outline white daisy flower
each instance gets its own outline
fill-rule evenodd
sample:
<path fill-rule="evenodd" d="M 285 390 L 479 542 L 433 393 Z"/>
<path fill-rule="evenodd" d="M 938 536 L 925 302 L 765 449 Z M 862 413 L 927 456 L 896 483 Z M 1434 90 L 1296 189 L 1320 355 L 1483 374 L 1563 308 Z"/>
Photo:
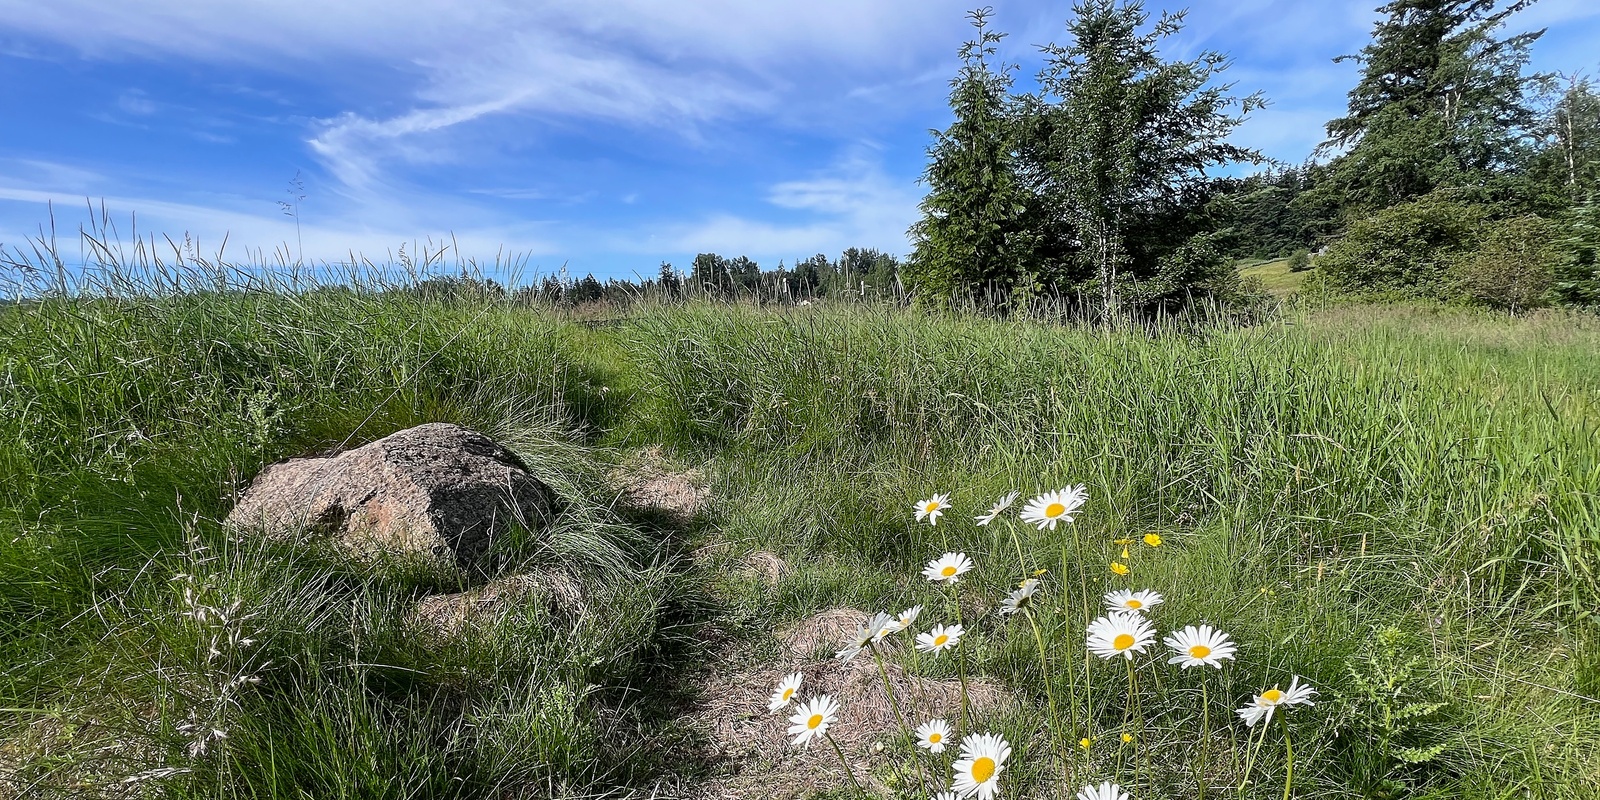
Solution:
<path fill-rule="evenodd" d="M 917 746 L 934 753 L 942 753 L 952 732 L 951 724 L 941 719 L 932 719 L 917 727 L 915 731 L 918 738 Z"/>
<path fill-rule="evenodd" d="M 916 637 L 916 646 L 918 650 L 930 653 L 938 653 L 955 646 L 958 642 L 963 633 L 963 627 L 960 623 L 952 625 L 936 625 L 931 631 L 920 634 Z"/>
<path fill-rule="evenodd" d="M 1294 676 L 1287 690 L 1280 690 L 1274 687 L 1254 697 L 1250 704 L 1235 711 L 1245 722 L 1248 728 L 1260 721 L 1270 721 L 1275 710 L 1280 706 L 1307 705 L 1314 705 L 1312 698 L 1318 693 L 1311 685 L 1299 685 L 1299 676 Z"/>
<path fill-rule="evenodd" d="M 789 719 L 788 735 L 794 736 L 793 744 L 797 746 L 808 747 L 813 740 L 825 736 L 828 728 L 837 718 L 839 707 L 838 703 L 828 695 L 820 695 L 799 705 L 795 713 Z"/>
<path fill-rule="evenodd" d="M 1175 652 L 1167 663 L 1180 665 L 1183 669 L 1203 665 L 1220 668 L 1223 660 L 1234 660 L 1237 648 L 1227 634 L 1208 625 L 1195 626 L 1191 625 L 1166 637 L 1163 643 Z"/>
<path fill-rule="evenodd" d="M 1130 800 L 1130 796 L 1117 784 L 1107 781 L 1100 784 L 1086 786 L 1078 791 L 1076 795 L 1076 800 Z"/>
<path fill-rule="evenodd" d="M 879 642 L 891 635 L 907 629 L 912 625 L 923 610 L 923 605 L 917 605 L 905 610 L 885 624 L 873 638 L 873 642 Z"/>
<path fill-rule="evenodd" d="M 1164 601 L 1163 595 L 1151 590 L 1143 590 L 1136 592 L 1126 589 L 1110 591 L 1104 595 L 1104 602 L 1109 612 L 1127 612 L 1142 613 Z"/>
<path fill-rule="evenodd" d="M 1080 486 L 1064 488 L 1055 492 L 1047 492 L 1031 499 L 1020 512 L 1020 520 L 1034 524 L 1040 529 L 1054 530 L 1059 522 L 1073 522 L 1073 513 L 1087 501 L 1088 497 L 1086 486 Z"/>
<path fill-rule="evenodd" d="M 931 498 L 917 502 L 915 506 L 915 520 L 920 521 L 926 519 L 930 525 L 936 525 L 938 517 L 949 508 L 949 494 L 934 494 Z"/>
<path fill-rule="evenodd" d="M 927 563 L 922 573 L 929 581 L 956 583 L 961 575 L 973 569 L 974 564 L 970 558 L 963 553 L 947 552 Z"/>
<path fill-rule="evenodd" d="M 982 515 L 975 517 L 975 521 L 978 526 L 986 526 L 1014 503 L 1020 496 L 1019 492 L 1014 491 L 1005 495 L 994 505 Z"/>
<path fill-rule="evenodd" d="M 769 713 L 775 713 L 786 706 L 791 702 L 801 686 L 803 675 L 797 672 L 787 676 L 780 682 L 769 701 Z"/>
<path fill-rule="evenodd" d="M 1017 613 L 1031 603 L 1032 599 L 1039 589 L 1040 583 L 1038 579 L 1032 578 L 1026 578 L 1019 585 L 1007 598 L 1002 601 L 999 611 L 1000 615 L 1009 615 Z"/>
<path fill-rule="evenodd" d="M 843 648 L 835 654 L 835 658 L 841 661 L 849 661 L 853 659 L 864 649 L 877 640 L 878 635 L 885 627 L 893 624 L 894 620 L 886 613 L 878 612 L 868 619 Z"/>
<path fill-rule="evenodd" d="M 955 775 L 951 789 L 962 797 L 976 797 L 980 800 L 990 800 L 998 794 L 998 779 L 1001 769 L 1011 753 L 1011 747 L 1000 735 L 990 733 L 966 736 L 961 742 L 961 757 L 952 765 Z"/>
<path fill-rule="evenodd" d="M 1154 639 L 1155 632 L 1150 623 L 1139 614 L 1128 612 L 1115 612 L 1107 616 L 1103 616 L 1090 623 L 1087 630 L 1087 646 L 1090 651 L 1103 658 L 1112 658 L 1119 655 L 1131 660 L 1135 652 L 1141 653 Z"/>

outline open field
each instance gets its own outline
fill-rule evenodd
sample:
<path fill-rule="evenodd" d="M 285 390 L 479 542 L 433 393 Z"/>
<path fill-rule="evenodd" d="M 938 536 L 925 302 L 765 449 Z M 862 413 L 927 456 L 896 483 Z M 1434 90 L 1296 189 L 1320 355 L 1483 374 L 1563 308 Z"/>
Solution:
<path fill-rule="evenodd" d="M 1284 298 L 1300 290 L 1311 273 L 1308 271 L 1290 272 L 1288 257 L 1257 263 L 1248 263 L 1239 267 L 1239 274 L 1244 277 L 1259 280 L 1262 289 L 1275 298 Z"/>
<path fill-rule="evenodd" d="M 773 309 L 707 304 L 638 307 L 584 323 L 568 312 L 337 288 L 297 293 L 195 293 L 116 300 L 45 300 L 0 308 L 0 794 L 24 797 L 468 798 L 848 794 L 850 785 L 825 747 L 806 761 L 720 739 L 714 719 L 775 731 L 785 718 L 731 699 L 771 691 L 790 627 L 834 607 L 890 611 L 925 604 L 919 628 L 963 618 L 959 658 L 890 646 L 886 659 L 909 679 L 970 680 L 1016 700 L 979 713 L 976 729 L 1002 733 L 1015 749 L 1000 779 L 1002 797 L 1070 797 L 1082 784 L 1115 779 L 1136 798 L 1285 795 L 1286 734 L 1293 736 L 1295 797 L 1600 797 L 1600 321 L 1552 312 L 1519 319 L 1433 309 L 1347 307 L 1250 327 L 1096 330 L 866 306 Z M 560 570 L 584 586 L 581 613 L 516 607 L 445 643 L 414 636 L 406 613 L 421 595 L 466 587 L 469 576 L 422 564 L 352 566 L 319 547 L 233 542 L 218 526 L 234 495 L 267 462 L 368 442 L 412 424 L 444 420 L 481 430 L 508 445 L 569 502 L 551 535 L 505 544 L 502 573 Z M 1240 655 L 1220 671 L 1171 668 L 1159 643 L 1133 664 L 1084 658 L 1085 626 L 1105 590 L 1154 588 L 1167 599 L 1149 615 L 1161 633 L 1207 621 L 1234 636 Z M 669 470 L 698 470 L 711 490 L 710 505 L 685 522 L 620 510 L 614 472 L 645 453 Z M 895 730 L 852 731 L 835 728 L 868 792 L 910 794 L 925 769 L 947 777 L 953 753 L 920 754 Z M 981 528 L 971 518 L 1011 489 L 1029 495 L 1081 483 L 1090 497 L 1074 523 L 1043 531 L 1009 518 Z M 1295 674 L 1319 688 L 1315 705 L 1282 711 L 1272 725 L 1246 729 L 1232 710 Z M 944 550 L 964 550 L 978 566 L 960 582 L 960 611 L 919 571 Z M 1040 569 L 1043 589 L 1030 622 L 993 613 L 1019 579 Z M 913 520 L 912 503 L 948 491 L 954 508 L 935 527 Z"/>

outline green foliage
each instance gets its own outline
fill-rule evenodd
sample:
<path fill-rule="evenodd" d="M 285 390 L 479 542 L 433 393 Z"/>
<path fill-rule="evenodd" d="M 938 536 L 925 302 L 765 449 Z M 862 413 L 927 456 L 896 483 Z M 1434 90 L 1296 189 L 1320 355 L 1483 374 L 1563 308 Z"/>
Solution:
<path fill-rule="evenodd" d="M 1600 190 L 1600 99 L 1591 80 L 1586 77 L 1567 78 L 1567 84 L 1549 104 L 1534 132 L 1540 148 L 1529 168 L 1530 179 L 1566 203 L 1577 204 Z"/>
<path fill-rule="evenodd" d="M 1559 302 L 1570 305 L 1595 307 L 1600 305 L 1600 203 L 1593 194 L 1569 211 L 1569 232 L 1564 241 L 1568 256 L 1556 269 L 1552 292 Z"/>
<path fill-rule="evenodd" d="M 1204 210 L 1216 190 L 1207 168 L 1239 161 L 1260 161 L 1259 154 L 1225 141 L 1245 115 L 1264 104 L 1258 96 L 1235 98 L 1218 80 L 1227 63 L 1223 55 L 1209 51 L 1190 61 L 1163 61 L 1157 45 L 1180 30 L 1182 15 L 1165 15 L 1145 33 L 1149 17 L 1139 1 L 1089 0 L 1074 6 L 1069 45 L 1047 45 L 1037 95 L 1011 97 L 1011 65 L 992 68 L 988 62 L 1004 35 L 987 29 L 988 8 L 970 14 L 979 36 L 962 47 L 963 69 L 952 83 L 951 104 L 957 121 L 936 135 L 924 181 L 929 187 L 921 219 L 910 231 L 917 246 L 904 275 L 917 297 L 939 303 L 957 293 L 983 293 L 1000 305 L 1045 291 L 1061 295 L 1090 294 L 1102 315 L 1129 309 L 1157 312 L 1201 298 L 1230 296 L 1237 281 L 1199 254 L 1221 246 L 1206 236 L 1219 226 Z"/>
<path fill-rule="evenodd" d="M 1303 272 L 1309 270 L 1312 265 L 1310 254 L 1308 250 L 1303 248 L 1294 251 L 1288 261 L 1288 269 L 1292 272 Z"/>
<path fill-rule="evenodd" d="M 1372 41 L 1357 55 L 1340 57 L 1362 64 L 1362 78 L 1349 94 L 1348 114 L 1328 123 L 1326 149 L 1344 149 L 1332 164 L 1328 180 L 1316 190 L 1359 212 L 1372 212 L 1422 196 L 1441 186 L 1476 186 L 1518 165 L 1525 154 L 1522 139 L 1535 120 L 1523 97 L 1539 76 L 1523 76 L 1530 46 L 1544 31 L 1495 38 L 1508 17 L 1530 3 L 1519 0 L 1500 10 L 1498 0 L 1395 0 L 1377 9 L 1384 17 L 1375 24 Z"/>
<path fill-rule="evenodd" d="M 1166 14 L 1145 33 L 1149 17 L 1139 1 L 1089 0 L 1074 5 L 1069 44 L 1044 46 L 1049 61 L 1039 75 L 1040 92 L 1029 105 L 1028 134 L 1022 145 L 1029 178 L 1049 216 L 1070 223 L 1080 241 L 1063 275 L 1093 288 L 1105 313 L 1123 306 L 1122 296 L 1144 297 L 1157 306 L 1167 306 L 1178 291 L 1190 296 L 1205 295 L 1216 270 L 1199 264 L 1199 252 L 1213 247 L 1209 239 L 1194 239 L 1213 225 L 1198 214 L 1212 186 L 1204 170 L 1231 162 L 1260 160 L 1258 153 L 1227 142 L 1227 137 L 1249 112 L 1265 104 L 1259 96 L 1233 97 L 1219 80 L 1228 63 L 1224 55 L 1207 51 L 1191 61 L 1163 61 L 1157 45 L 1180 31 L 1183 14 Z M 1153 281 L 1156 286 L 1139 287 L 1140 281 Z"/>
<path fill-rule="evenodd" d="M 1431 659 L 1418 639 L 1391 625 L 1374 630 L 1368 643 L 1346 666 L 1348 681 L 1339 694 L 1339 722 L 1345 729 L 1346 756 L 1351 767 L 1351 783 L 1368 797 L 1404 797 L 1422 767 L 1436 761 L 1461 735 L 1447 720 L 1450 703 L 1443 701 L 1428 672 Z"/>
<path fill-rule="evenodd" d="M 1354 294 L 1373 293 L 1407 297 L 1445 298 L 1449 292 L 1451 271 L 1455 263 L 1475 242 L 1477 230 L 1489 213 L 1483 206 L 1458 200 L 1453 195 L 1442 190 L 1352 222 L 1342 237 L 1331 245 L 1317 263 L 1319 278 L 1333 292 Z"/>
<path fill-rule="evenodd" d="M 1005 35 L 988 29 L 989 8 L 968 13 L 978 37 L 964 44 L 960 54 L 964 65 L 951 84 L 950 105 L 956 119 L 947 130 L 934 132 L 935 142 L 928 150 L 929 162 L 923 178 L 929 192 L 920 205 L 923 216 L 909 231 L 914 250 L 904 269 L 905 281 L 915 298 L 939 305 L 958 292 L 1032 293 L 1031 279 L 1019 261 L 1017 244 L 1026 198 L 1017 177 L 1015 130 L 1009 109 L 1010 66 L 991 67 L 988 61 Z"/>
<path fill-rule="evenodd" d="M 1460 257 L 1455 268 L 1455 283 L 1457 290 L 1482 304 L 1515 312 L 1545 304 L 1559 268 L 1571 257 L 1561 242 L 1565 232 L 1558 223 L 1535 216 L 1529 215 L 1486 223 L 1478 234 L 1475 246 Z"/>
<path fill-rule="evenodd" d="M 1311 163 L 1303 167 L 1272 169 L 1240 179 L 1223 179 L 1218 182 L 1218 194 L 1209 213 L 1224 223 L 1226 253 L 1233 257 L 1276 258 L 1307 247 L 1324 237 L 1329 216 L 1321 210 L 1309 207 L 1304 199 L 1323 169 Z"/>

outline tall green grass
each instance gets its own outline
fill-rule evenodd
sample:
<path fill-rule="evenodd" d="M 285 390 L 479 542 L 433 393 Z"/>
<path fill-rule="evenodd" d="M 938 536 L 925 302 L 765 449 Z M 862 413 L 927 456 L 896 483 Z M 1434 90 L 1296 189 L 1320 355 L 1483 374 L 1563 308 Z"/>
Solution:
<path fill-rule="evenodd" d="M 1026 570 L 1046 568 L 1052 603 L 1111 587 L 1117 538 L 1160 532 L 1161 548 L 1132 545 L 1133 584 L 1167 594 L 1158 621 L 1210 621 L 1231 631 L 1247 653 L 1210 695 L 1213 722 L 1257 690 L 1300 673 L 1324 690 L 1317 708 L 1296 718 L 1300 796 L 1592 796 L 1600 775 L 1600 501 L 1600 323 L 1574 315 L 1515 320 L 1424 309 L 1335 309 L 1248 327 L 1220 324 L 1086 328 L 867 305 L 801 308 L 638 304 L 598 326 L 491 298 L 438 298 L 389 284 L 228 284 L 197 266 L 170 283 L 110 274 L 89 294 L 33 293 L 0 310 L 0 771 L 24 797 L 507 797 L 645 795 L 706 769 L 693 700 L 699 671 L 760 659 L 782 623 L 838 603 L 878 610 L 940 600 L 916 571 L 944 549 L 966 549 L 981 564 L 962 590 L 993 605 Z M 423 421 L 457 421 L 505 441 L 569 502 L 553 533 L 510 542 L 499 569 L 569 571 L 586 585 L 583 614 L 521 608 L 456 641 L 424 642 L 403 621 L 418 596 L 468 586 L 473 578 L 434 568 L 354 566 L 314 547 L 234 542 L 217 526 L 236 492 L 267 462 L 354 446 Z M 1147 684 L 1149 771 L 1115 776 L 1115 747 L 1099 747 L 1069 775 L 1044 750 L 1037 716 L 994 719 L 1020 747 L 1006 796 L 1041 794 L 1117 776 L 1141 798 L 1188 794 L 1200 701 L 1195 675 Z M 658 444 L 714 475 L 715 509 L 683 531 L 618 516 L 605 473 L 619 449 Z M 1036 702 L 1066 679 L 1040 670 L 1029 632 L 988 615 L 973 620 L 974 672 Z M 969 522 L 1000 494 L 1082 483 L 1093 499 L 1075 525 L 1052 533 Z M 1054 665 L 1082 657 L 1082 618 L 1058 613 L 1043 632 Z M 777 552 L 795 569 L 773 586 L 723 568 L 755 548 Z M 1096 669 L 1093 725 L 1115 737 L 1121 672 Z M 1446 703 L 1404 730 L 1378 733 L 1368 724 L 1402 699 Z M 911 523 L 912 501 L 951 490 L 958 508 L 936 528 Z M 1239 729 L 1217 741 L 1217 780 L 1228 779 L 1242 751 Z M 227 733 L 194 753 L 198 720 Z M 948 665 L 912 658 L 906 668 L 948 678 Z M 1401 751 L 1443 744 L 1430 758 L 1408 765 Z M 713 652 L 702 625 L 734 634 Z M 226 622 L 193 613 L 240 603 Z M 231 631 L 254 642 L 209 653 Z M 1267 747 L 1257 777 L 1281 766 Z"/>
<path fill-rule="evenodd" d="M 1029 566 L 1050 567 L 1058 584 L 1118 587 L 1106 565 L 1119 554 L 1110 540 L 1159 531 L 1167 545 L 1135 553 L 1133 584 L 1167 593 L 1162 620 L 1213 622 L 1235 634 L 1254 658 L 1241 663 L 1228 704 L 1294 673 L 1308 676 L 1332 699 L 1300 772 L 1303 790 L 1321 793 L 1459 792 L 1518 786 L 1538 796 L 1587 796 L 1600 769 L 1600 701 L 1595 700 L 1600 551 L 1600 329 L 1590 319 L 1567 316 L 1512 322 L 1467 314 L 1363 309 L 1302 316 L 1254 328 L 1090 330 L 889 310 L 783 312 L 699 307 L 642 315 L 623 330 L 653 403 L 634 434 L 722 460 L 730 534 L 803 565 L 776 593 L 747 598 L 762 614 L 782 618 L 840 601 L 877 609 L 938 600 L 916 573 L 921 563 L 946 549 L 964 549 L 980 558 L 979 593 L 998 600 Z M 1372 643 L 1388 627 L 1423 659 L 1406 681 L 1413 696 L 1451 701 L 1428 725 L 1448 746 L 1429 762 L 1409 767 L 1373 746 L 1349 715 L 1379 713 L 1355 697 L 1352 676 L 1381 670 Z M 913 500 L 952 490 L 959 514 L 976 514 L 1010 488 L 1035 491 L 1087 483 L 1094 499 L 1077 524 L 1082 546 L 1066 536 L 1021 530 L 1028 564 L 1019 565 L 1006 535 L 958 520 L 934 528 L 910 522 Z M 986 667 L 1043 695 L 1024 632 L 995 629 L 985 656 Z M 1171 694 L 1158 749 L 1190 748 L 1198 710 L 1192 694 Z M 1182 790 L 1182 764 L 1143 778 L 1142 797 Z M 1067 654 L 1082 647 L 1082 618 L 1051 630 L 1050 649 Z M 1116 694 L 1121 677 L 1110 669 L 1097 692 Z"/>

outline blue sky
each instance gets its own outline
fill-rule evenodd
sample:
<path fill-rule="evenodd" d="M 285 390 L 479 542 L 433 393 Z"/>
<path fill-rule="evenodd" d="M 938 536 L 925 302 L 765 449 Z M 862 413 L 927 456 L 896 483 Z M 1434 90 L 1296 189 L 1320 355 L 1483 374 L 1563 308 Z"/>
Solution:
<path fill-rule="evenodd" d="M 127 239 L 135 216 L 140 234 L 192 235 L 211 253 L 227 234 L 229 260 L 285 246 L 308 261 L 343 260 L 351 250 L 380 261 L 406 243 L 454 239 L 462 255 L 492 261 L 497 253 L 523 253 L 528 275 L 557 270 L 621 277 L 652 273 L 664 259 L 685 269 L 696 252 L 748 255 L 766 266 L 859 245 L 905 254 L 905 228 L 916 219 L 929 129 L 948 125 L 947 82 L 954 75 L 971 0 L 811 0 L 802 4 L 755 0 L 540 2 L 536 0 L 230 0 L 0 0 L 0 99 L 8 118 L 0 127 L 0 244 L 21 246 L 49 223 L 47 200 L 67 241 L 102 203 Z M 1341 112 L 1356 66 L 1330 60 L 1365 43 L 1380 0 L 1197 0 L 1188 4 L 1150 2 L 1149 10 L 1190 8 L 1188 26 L 1164 51 L 1171 58 L 1217 49 L 1235 59 L 1227 76 L 1242 94 L 1261 90 L 1273 104 L 1238 130 L 1235 140 L 1296 163 L 1321 139 L 1323 122 Z M 1512 29 L 1551 28 L 1534 49 L 1534 70 L 1594 73 L 1600 62 L 1600 1 L 1545 0 L 1513 20 Z M 1029 76 L 1039 65 L 1034 46 L 1062 37 L 1069 3 L 995 0 L 994 26 L 1010 34 L 1004 51 Z M 304 184 L 299 233 L 278 207 L 297 171 Z"/>

